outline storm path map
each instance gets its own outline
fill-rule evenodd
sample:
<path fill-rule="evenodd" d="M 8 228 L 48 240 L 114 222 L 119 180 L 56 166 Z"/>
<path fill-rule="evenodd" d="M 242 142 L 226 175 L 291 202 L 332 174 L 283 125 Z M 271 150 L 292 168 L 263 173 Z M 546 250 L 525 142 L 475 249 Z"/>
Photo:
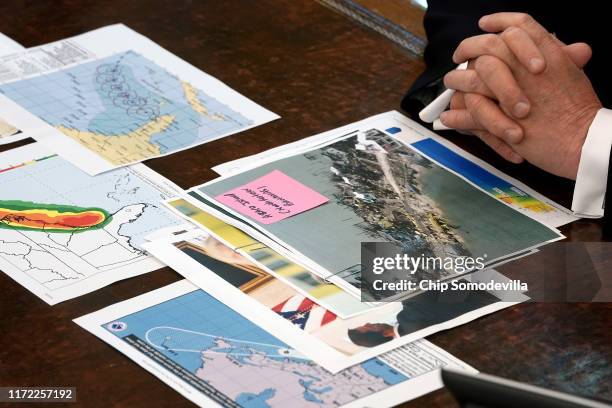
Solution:
<path fill-rule="evenodd" d="M 0 269 L 9 275 L 50 304 L 54 304 L 94 290 L 118 280 L 157 269 L 161 265 L 140 248 L 145 236 L 157 229 L 181 225 L 182 221 L 159 204 L 160 200 L 175 196 L 174 185 L 142 165 L 120 168 L 95 177 L 89 176 L 59 156 L 49 152 L 39 144 L 35 143 L 0 154 L 0 236 Z"/>
<path fill-rule="evenodd" d="M 120 350 L 198 405 L 209 407 L 215 403 L 225 407 L 261 408 L 266 407 L 335 407 L 359 401 L 360 406 L 378 406 L 371 398 L 385 389 L 406 399 L 411 390 L 391 390 L 395 386 L 409 386 L 413 379 L 425 382 L 411 392 L 422 392 L 438 388 L 425 380 L 430 375 L 437 377 L 436 368 L 448 365 L 456 367 L 459 363 L 447 354 L 424 341 L 418 341 L 335 374 L 330 373 L 202 290 L 185 280 L 79 318 L 74 321 Z M 394 401 L 388 393 L 384 401 Z"/>
<path fill-rule="evenodd" d="M 101 157 L 115 167 L 136 162 L 181 150 L 251 126 L 253 122 L 188 82 L 183 80 L 134 51 L 125 51 L 102 59 L 89 61 L 61 70 L 0 85 L 0 92 L 63 134 Z"/>

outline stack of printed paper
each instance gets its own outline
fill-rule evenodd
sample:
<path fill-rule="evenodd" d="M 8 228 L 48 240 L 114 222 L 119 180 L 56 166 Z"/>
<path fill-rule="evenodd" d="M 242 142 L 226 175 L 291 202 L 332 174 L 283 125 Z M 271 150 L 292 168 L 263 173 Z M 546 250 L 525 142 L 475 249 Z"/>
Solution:
<path fill-rule="evenodd" d="M 32 136 L 38 142 L 0 154 L 0 266 L 3 271 L 50 304 L 76 297 L 122 279 L 151 271 L 163 266 L 140 248 L 146 234 L 185 223 L 163 207 L 160 201 L 177 196 L 182 189 L 141 164 L 122 167 L 131 163 L 170 153 L 256 126 L 278 117 L 123 25 L 114 25 L 57 42 L 25 50 L 3 37 L 0 61 L 0 144 Z"/>
<path fill-rule="evenodd" d="M 226 236 L 219 228 L 214 228 L 215 236 L 199 229 L 177 232 L 144 244 L 146 250 L 221 301 L 330 371 L 337 372 L 410 342 L 424 337 L 437 331 L 451 328 L 527 299 L 524 295 L 508 299 L 501 294 L 482 291 L 471 294 L 460 302 L 448 302 L 433 291 L 408 301 L 387 303 L 370 308 L 348 317 L 336 314 L 327 305 L 334 305 L 334 300 L 321 295 L 324 291 L 298 291 L 293 279 L 284 279 L 283 270 L 266 268 L 267 262 L 258 262 L 252 257 L 225 245 L 215 237 Z M 375 327 L 389 327 L 391 334 L 396 326 L 400 330 L 379 342 L 360 340 L 361 334 Z M 493 270 L 489 269 L 473 275 L 472 280 L 504 282 L 508 279 Z M 293 269 L 293 265 L 287 265 L 282 257 L 272 255 L 270 259 L 288 270 Z M 302 276 L 309 272 L 298 269 Z M 233 227 L 224 224 L 228 231 Z M 308 279 L 314 279 L 311 274 Z"/>
<path fill-rule="evenodd" d="M 193 204 L 246 232 L 254 238 L 330 282 L 359 297 L 361 264 L 360 242 L 392 242 L 404 248 L 410 256 L 457 257 L 467 256 L 484 258 L 488 266 L 503 261 L 563 237 L 553 226 L 573 219 L 545 199 L 477 165 L 423 132 L 414 124 L 394 112 L 330 132 L 295 146 L 260 155 L 222 177 L 191 189 L 187 198 Z M 454 271 L 441 269 L 430 271 L 432 279 L 456 278 Z"/>

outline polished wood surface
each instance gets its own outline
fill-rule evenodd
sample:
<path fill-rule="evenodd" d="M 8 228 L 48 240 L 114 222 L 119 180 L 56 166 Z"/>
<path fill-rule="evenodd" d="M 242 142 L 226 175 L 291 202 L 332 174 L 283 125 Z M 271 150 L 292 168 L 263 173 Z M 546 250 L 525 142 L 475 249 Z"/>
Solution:
<path fill-rule="evenodd" d="M 423 68 L 423 63 L 382 36 L 311 0 L 181 1 L 9 1 L 0 2 L 0 30 L 28 47 L 68 37 L 108 24 L 122 22 L 279 115 L 283 118 L 248 131 L 163 158 L 151 160 L 145 163 L 184 188 L 215 178 L 209 167 L 399 107 L 402 94 Z M 192 406 L 190 402 L 109 346 L 75 325 L 71 319 L 176 281 L 180 276 L 168 268 L 118 283 L 82 297 L 50 307 L 5 275 L 0 273 L 0 386 L 77 386 L 78 405 L 107 407 Z M 482 371 L 566 391 L 612 399 L 612 304 L 592 304 L 527 304 L 515 306 L 452 330 L 430 336 L 430 340 Z M 516 166 L 503 163 L 475 140 L 465 137 L 454 141 L 563 204 L 570 205 L 572 183 L 549 176 L 529 166 Z M 584 220 L 562 228 L 570 241 L 604 240 L 599 222 Z M 407 403 L 405 407 L 443 407 L 456 405 L 448 392 L 441 390 Z"/>
<path fill-rule="evenodd" d="M 357 3 L 365 7 L 375 13 L 395 23 L 404 28 L 413 34 L 422 38 L 426 37 L 422 21 L 424 16 L 425 10 L 410 0 L 353 0 Z"/>

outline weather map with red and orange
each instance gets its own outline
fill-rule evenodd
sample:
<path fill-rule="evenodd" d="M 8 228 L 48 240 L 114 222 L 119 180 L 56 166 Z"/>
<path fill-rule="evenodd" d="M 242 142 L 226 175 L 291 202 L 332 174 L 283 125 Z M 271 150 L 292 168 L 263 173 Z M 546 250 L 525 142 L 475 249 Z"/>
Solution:
<path fill-rule="evenodd" d="M 41 144 L 36 143 L 0 153 L 0 229 L 0 269 L 51 304 L 72 298 L 125 278 L 157 269 L 161 265 L 140 248 L 146 235 L 161 228 L 173 227 L 183 223 L 178 217 L 159 205 L 160 200 L 177 195 L 172 184 L 143 165 L 120 168 L 92 177 L 58 155 L 50 154 Z"/>
<path fill-rule="evenodd" d="M 110 221 L 112 217 L 106 210 L 99 208 L 82 208 L 77 206 L 67 205 L 46 204 L 15 200 L 10 200 L 4 201 L 0 200 L 0 228 L 50 232 L 81 232 L 102 227 Z"/>

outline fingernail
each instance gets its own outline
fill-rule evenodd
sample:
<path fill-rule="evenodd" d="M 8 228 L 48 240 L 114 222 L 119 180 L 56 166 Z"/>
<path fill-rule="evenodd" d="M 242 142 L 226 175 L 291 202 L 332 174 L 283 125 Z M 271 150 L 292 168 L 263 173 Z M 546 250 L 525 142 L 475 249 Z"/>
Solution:
<path fill-rule="evenodd" d="M 529 60 L 529 64 L 532 72 L 539 72 L 544 66 L 544 61 L 540 58 L 532 58 Z"/>
<path fill-rule="evenodd" d="M 514 163 L 518 164 L 522 162 L 524 160 L 523 157 L 518 154 L 514 152 L 511 153 L 511 158 Z"/>
<path fill-rule="evenodd" d="M 518 129 L 507 129 L 505 132 L 505 138 L 507 142 L 514 143 L 518 143 L 520 140 L 522 136 L 522 132 Z"/>
<path fill-rule="evenodd" d="M 441 122 L 443 122 L 445 125 L 445 121 L 448 117 L 448 112 L 446 111 L 441 113 L 439 118 Z"/>
<path fill-rule="evenodd" d="M 528 103 L 524 102 L 519 102 L 514 106 L 513 111 L 514 117 L 521 118 L 525 116 L 529 113 L 530 107 Z"/>
<path fill-rule="evenodd" d="M 479 24 L 483 24 L 487 21 L 485 20 L 488 20 L 488 16 L 484 16 L 480 18 L 479 23 Z"/>

